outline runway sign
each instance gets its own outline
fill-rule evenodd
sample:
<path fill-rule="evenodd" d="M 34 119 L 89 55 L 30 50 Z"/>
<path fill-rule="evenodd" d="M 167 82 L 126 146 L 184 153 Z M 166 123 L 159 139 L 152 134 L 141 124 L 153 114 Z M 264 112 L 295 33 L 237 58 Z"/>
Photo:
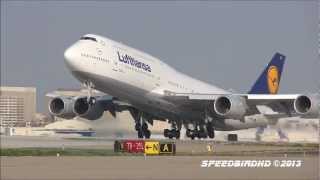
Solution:
<path fill-rule="evenodd" d="M 135 153 L 144 153 L 147 155 L 167 155 L 171 154 L 174 155 L 176 151 L 176 147 L 174 142 L 166 142 L 147 140 L 116 140 L 114 143 L 114 152 L 118 152 Z"/>
<path fill-rule="evenodd" d="M 117 140 L 114 142 L 114 152 L 123 152 L 124 150 L 123 143 Z"/>
<path fill-rule="evenodd" d="M 208 152 L 213 152 L 214 150 L 214 148 L 212 144 L 207 144 L 207 146 L 206 147 Z"/>
<path fill-rule="evenodd" d="M 156 155 L 160 153 L 160 145 L 159 141 L 145 141 L 144 152 L 145 154 L 150 155 Z"/>
<path fill-rule="evenodd" d="M 175 144 L 173 143 L 160 143 L 160 154 L 175 154 Z"/>
<path fill-rule="evenodd" d="M 131 140 L 129 141 L 125 141 L 124 144 L 124 149 L 127 151 L 125 152 L 139 153 L 143 153 L 144 151 L 144 141 L 142 140 Z"/>
<path fill-rule="evenodd" d="M 114 143 L 114 152 L 119 152 L 136 153 L 144 153 L 144 141 L 142 140 L 116 140 Z"/>

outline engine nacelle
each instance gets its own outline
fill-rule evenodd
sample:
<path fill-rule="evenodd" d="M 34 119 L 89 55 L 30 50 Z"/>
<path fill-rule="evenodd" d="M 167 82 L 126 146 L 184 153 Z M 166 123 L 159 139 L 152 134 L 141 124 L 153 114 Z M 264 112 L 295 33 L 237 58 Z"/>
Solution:
<path fill-rule="evenodd" d="M 104 108 L 101 102 L 94 97 L 91 97 L 91 98 L 88 103 L 87 97 L 81 97 L 76 99 L 73 107 L 73 111 L 76 115 L 89 120 L 96 120 L 100 118 L 103 114 L 104 112 Z"/>
<path fill-rule="evenodd" d="M 74 100 L 70 98 L 62 97 L 55 97 L 57 98 L 53 98 L 49 103 L 49 111 L 53 116 L 62 117 L 60 118 L 70 119 L 75 117 L 77 115 L 73 112 L 73 108 Z"/>
<path fill-rule="evenodd" d="M 296 98 L 294 102 L 294 110 L 300 115 L 305 118 L 318 118 L 320 113 L 320 99 L 319 95 L 313 94 L 309 95 L 301 95 Z"/>
<path fill-rule="evenodd" d="M 216 114 L 225 118 L 238 119 L 242 119 L 244 116 L 246 112 L 247 108 L 246 100 L 242 97 L 238 96 L 219 96 L 214 102 L 214 111 Z"/>

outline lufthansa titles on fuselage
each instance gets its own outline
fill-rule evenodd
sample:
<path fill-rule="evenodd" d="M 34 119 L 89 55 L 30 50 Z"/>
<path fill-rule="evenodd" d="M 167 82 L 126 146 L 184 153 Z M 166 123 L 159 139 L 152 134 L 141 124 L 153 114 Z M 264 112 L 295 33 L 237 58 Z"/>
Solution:
<path fill-rule="evenodd" d="M 151 67 L 149 65 L 139 61 L 132 57 L 126 54 L 125 55 L 121 55 L 117 50 L 117 53 L 119 61 L 136 67 L 144 70 L 145 71 L 151 72 Z"/>

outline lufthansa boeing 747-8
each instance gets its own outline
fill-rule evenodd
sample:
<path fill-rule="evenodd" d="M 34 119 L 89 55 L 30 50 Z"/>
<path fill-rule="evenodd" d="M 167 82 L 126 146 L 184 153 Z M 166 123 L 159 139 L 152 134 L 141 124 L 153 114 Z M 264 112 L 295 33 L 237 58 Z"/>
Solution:
<path fill-rule="evenodd" d="M 95 120 L 101 117 L 104 111 L 109 111 L 113 116 L 122 111 L 129 111 L 135 121 L 135 128 L 139 138 L 150 138 L 151 133 L 147 125 L 152 125 L 154 120 L 166 121 L 170 123 L 173 128 L 164 130 L 164 136 L 170 138 L 180 138 L 180 131 L 183 125 L 186 129 L 186 136 L 190 138 L 214 138 L 214 130 L 227 131 L 266 126 L 269 118 L 276 118 L 288 116 L 298 116 L 314 118 L 319 116 L 319 106 L 320 99 L 318 94 L 277 94 L 283 67 L 285 60 L 285 56 L 279 53 L 275 53 L 270 62 L 247 94 L 236 94 L 193 78 L 176 70 L 160 60 L 148 54 L 104 37 L 92 34 L 88 34 L 82 37 L 65 51 L 64 56 L 66 64 L 75 78 L 76 78 L 88 88 L 88 95 L 79 97 L 65 96 L 55 96 L 49 103 L 49 110 L 52 115 L 67 118 L 72 118 L 79 116 L 91 120 Z M 96 89 L 107 94 L 99 96 L 92 96 L 91 89 Z M 275 113 L 267 114 L 262 112 L 261 108 L 268 108 Z"/>

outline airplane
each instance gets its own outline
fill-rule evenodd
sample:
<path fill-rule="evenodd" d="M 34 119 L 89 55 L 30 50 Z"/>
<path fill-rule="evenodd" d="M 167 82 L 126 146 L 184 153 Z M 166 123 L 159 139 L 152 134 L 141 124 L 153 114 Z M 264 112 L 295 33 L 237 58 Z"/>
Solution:
<path fill-rule="evenodd" d="M 49 104 L 49 111 L 52 115 L 69 119 L 78 116 L 91 120 L 95 120 L 101 117 L 104 111 L 109 111 L 114 117 L 118 112 L 129 111 L 135 122 L 135 128 L 139 138 L 149 139 L 151 135 L 148 125 L 153 125 L 154 120 L 165 121 L 171 124 L 171 129 L 164 129 L 164 136 L 170 139 L 174 138 L 179 139 L 181 128 L 185 127 L 187 137 L 192 139 L 199 138 L 214 138 L 215 130 L 228 131 L 260 127 L 268 125 L 267 117 L 277 118 L 289 116 L 300 116 L 306 118 L 319 118 L 319 94 L 277 94 L 279 87 L 282 70 L 286 57 L 279 53 L 275 53 L 270 62 L 247 94 L 237 94 L 199 80 L 182 73 L 160 60 L 146 53 L 105 37 L 93 34 L 88 34 L 83 36 L 72 45 L 65 50 L 64 55 L 65 63 L 72 75 L 84 85 L 88 91 L 87 96 L 53 96 Z M 278 114 L 264 114 L 259 111 L 259 107 L 268 107 Z M 107 94 L 98 96 L 92 95 L 92 88 Z"/>

